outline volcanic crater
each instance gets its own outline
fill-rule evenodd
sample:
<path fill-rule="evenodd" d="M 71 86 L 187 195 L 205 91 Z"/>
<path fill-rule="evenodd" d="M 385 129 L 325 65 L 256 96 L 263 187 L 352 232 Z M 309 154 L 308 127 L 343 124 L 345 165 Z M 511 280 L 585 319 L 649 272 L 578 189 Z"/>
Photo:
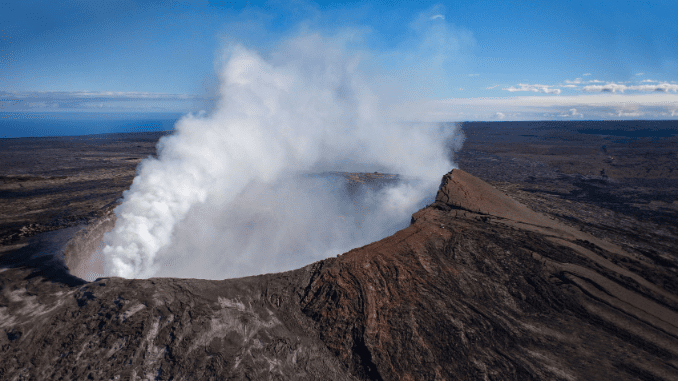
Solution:
<path fill-rule="evenodd" d="M 142 279 L 100 278 L 89 282 L 83 280 L 99 259 L 86 256 L 113 222 L 111 210 L 120 194 L 132 179 L 137 158 L 153 154 L 153 144 L 162 133 L 94 138 L 80 142 L 82 161 L 59 161 L 60 168 L 48 172 L 30 171 L 2 175 L 3 245 L 0 254 L 0 315 L 1 379 L 317 379 L 376 380 L 463 379 L 521 380 L 678 379 L 678 272 L 675 176 L 646 172 L 643 177 L 619 177 L 618 167 L 640 160 L 635 153 L 650 146 L 661 152 L 666 141 L 632 143 L 607 140 L 604 153 L 595 137 L 585 145 L 556 129 L 512 128 L 513 150 L 496 143 L 482 126 L 468 125 L 466 146 L 456 155 L 461 167 L 444 175 L 434 201 L 413 215 L 409 226 L 384 239 L 293 271 L 224 280 L 161 278 Z M 394 180 L 388 174 L 344 174 L 348 185 Z M 4 161 L 18 160 L 21 147 L 48 143 L 31 140 L 2 151 Z M 597 167 L 612 153 L 616 160 L 603 177 Z M 651 187 L 655 178 L 663 178 L 662 197 Z M 55 140 L 51 146 L 68 150 L 69 139 Z M 581 150 L 570 156 L 561 148 L 569 144 Z M 676 164 L 678 154 L 669 152 L 663 160 Z M 114 148 L 135 145 L 134 154 Z"/>

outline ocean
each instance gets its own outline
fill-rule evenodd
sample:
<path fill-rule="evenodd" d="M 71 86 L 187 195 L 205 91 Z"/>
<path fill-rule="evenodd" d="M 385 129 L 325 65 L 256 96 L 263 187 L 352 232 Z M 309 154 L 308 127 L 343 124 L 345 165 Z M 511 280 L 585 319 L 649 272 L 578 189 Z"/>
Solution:
<path fill-rule="evenodd" d="M 42 137 L 59 136 L 75 136 L 112 133 L 163 131 L 174 129 L 174 124 L 185 114 L 173 113 L 97 113 L 35 112 L 31 113 L 21 112 L 0 112 L 0 138 Z"/>
<path fill-rule="evenodd" d="M 179 113 L 108 113 L 82 112 L 78 113 L 60 112 L 0 112 L 0 138 L 76 136 L 115 133 L 165 131 L 172 131 L 176 122 L 185 114 Z M 639 138 L 669 138 L 678 135 L 678 120 L 627 120 L 619 121 L 609 120 L 607 121 L 564 121 L 462 122 L 462 127 L 471 127 L 478 131 L 483 131 L 485 140 L 496 134 L 499 141 L 505 141 L 506 137 L 503 130 L 510 129 L 514 131 L 514 139 L 538 137 L 543 138 L 555 131 L 575 131 L 580 134 L 630 138 L 631 140 Z M 522 135 L 517 131 L 523 131 Z"/>

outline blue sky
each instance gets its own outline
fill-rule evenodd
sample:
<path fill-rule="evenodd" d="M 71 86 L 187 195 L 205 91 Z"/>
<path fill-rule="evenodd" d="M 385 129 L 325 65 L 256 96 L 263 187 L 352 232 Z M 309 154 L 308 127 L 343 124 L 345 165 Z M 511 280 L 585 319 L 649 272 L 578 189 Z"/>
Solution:
<path fill-rule="evenodd" d="M 303 33 L 315 33 L 343 42 L 347 50 L 363 57 L 366 66 L 379 71 L 386 82 L 400 84 L 406 90 L 402 110 L 416 120 L 678 119 L 678 5 L 673 1 L 625 2 L 528 1 L 404 2 L 392 1 L 320 2 L 294 1 L 250 2 L 213 0 L 184 2 L 123 0 L 115 1 L 0 1 L 0 111 L 33 111 L 186 112 L 209 108 L 219 83 L 215 71 L 224 46 L 235 41 L 266 55 L 283 40 Z"/>

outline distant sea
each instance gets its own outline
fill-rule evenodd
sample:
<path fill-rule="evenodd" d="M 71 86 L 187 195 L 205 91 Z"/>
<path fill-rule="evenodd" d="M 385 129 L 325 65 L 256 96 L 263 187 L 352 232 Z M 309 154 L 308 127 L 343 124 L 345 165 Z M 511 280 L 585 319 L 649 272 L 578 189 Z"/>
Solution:
<path fill-rule="evenodd" d="M 173 131 L 175 123 L 185 114 L 179 113 L 108 113 L 82 112 L 76 113 L 60 112 L 0 112 L 0 139 L 5 138 L 67 136 L 75 136 L 116 133 L 163 131 Z M 632 138 L 669 138 L 678 136 L 678 120 L 629 120 L 619 121 L 610 120 L 606 121 L 564 121 L 464 122 L 460 123 L 462 127 L 474 128 L 477 132 L 490 135 L 483 138 L 490 141 L 492 133 L 511 128 L 517 136 L 528 137 L 544 137 L 555 131 L 572 131 L 580 134 Z M 502 132 L 496 135 L 499 140 L 506 140 L 506 134 Z"/>
<path fill-rule="evenodd" d="M 75 136 L 97 134 L 133 132 L 141 132 L 173 130 L 175 123 L 185 114 L 173 113 L 79 113 L 55 112 L 51 113 L 45 112 L 0 112 L 0 138 L 40 137 L 57 136 Z"/>

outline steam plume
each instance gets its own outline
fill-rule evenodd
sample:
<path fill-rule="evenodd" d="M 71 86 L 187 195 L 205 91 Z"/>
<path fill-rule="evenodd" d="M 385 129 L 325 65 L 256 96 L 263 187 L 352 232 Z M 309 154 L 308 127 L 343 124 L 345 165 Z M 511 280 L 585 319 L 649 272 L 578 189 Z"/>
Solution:
<path fill-rule="evenodd" d="M 158 157 L 144 160 L 130 189 L 124 193 L 123 203 L 116 209 L 117 222 L 114 230 L 105 236 L 106 273 L 126 277 L 174 276 L 218 279 L 292 269 L 379 239 L 406 225 L 410 216 L 435 190 L 441 176 L 453 166 L 449 159 L 450 142 L 461 143 L 454 126 L 406 123 L 388 118 L 389 106 L 360 71 L 360 61 L 336 44 L 314 33 L 286 41 L 266 59 L 242 46 L 229 47 L 220 75 L 220 98 L 213 113 L 186 116 L 175 125 L 175 133 L 159 141 Z M 407 180 L 379 190 L 364 189 L 358 196 L 346 193 L 343 177 L 318 175 L 328 171 L 375 171 L 401 174 Z"/>

